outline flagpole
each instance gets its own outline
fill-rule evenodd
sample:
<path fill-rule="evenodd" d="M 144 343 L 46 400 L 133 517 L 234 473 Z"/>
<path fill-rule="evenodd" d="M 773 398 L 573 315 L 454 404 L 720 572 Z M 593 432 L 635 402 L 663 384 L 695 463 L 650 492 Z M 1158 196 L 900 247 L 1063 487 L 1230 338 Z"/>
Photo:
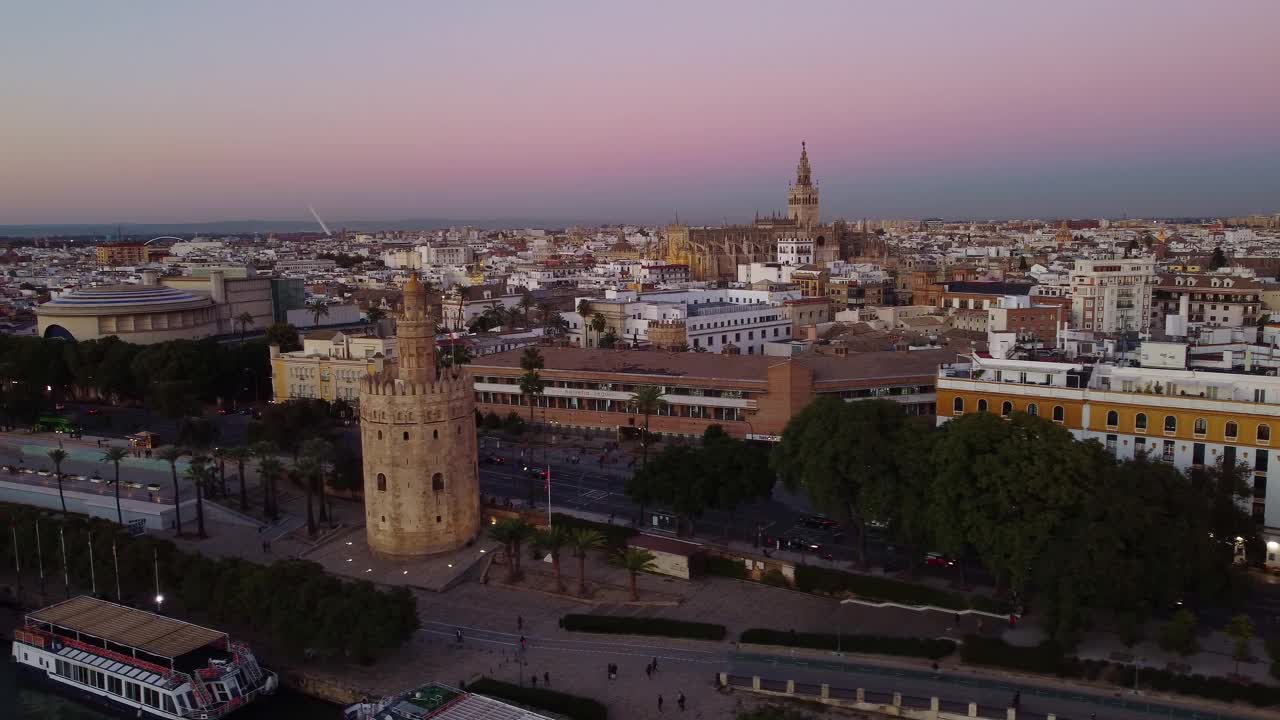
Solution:
<path fill-rule="evenodd" d="M 18 585 L 18 596 L 20 599 L 22 595 L 21 591 L 22 581 L 20 559 L 19 555 L 18 536 L 16 530 L 16 525 L 12 525 L 11 529 L 13 537 L 13 552 Z"/>
<path fill-rule="evenodd" d="M 117 601 L 122 603 L 122 599 L 118 561 L 117 545 L 114 539 L 113 541 L 112 546 L 113 561 L 115 572 L 115 576 L 117 595 Z"/>
<path fill-rule="evenodd" d="M 66 597 L 70 599 L 69 578 L 69 571 L 66 554 L 64 530 L 60 525 L 59 530 L 59 535 L 62 557 L 62 561 L 64 572 L 64 585 Z"/>
<path fill-rule="evenodd" d="M 94 559 L 91 532 L 88 536 L 88 545 L 90 565 L 91 581 L 91 594 L 95 597 L 97 596 L 96 583 L 96 574 L 94 566 Z"/>
<path fill-rule="evenodd" d="M 547 509 L 548 527 L 551 527 L 552 523 L 551 486 L 551 468 L 548 463 L 546 470 Z"/>
<path fill-rule="evenodd" d="M 45 590 L 45 576 L 43 568 L 42 547 L 40 533 L 39 522 L 37 519 L 35 524 L 36 534 L 40 587 L 42 602 Z"/>

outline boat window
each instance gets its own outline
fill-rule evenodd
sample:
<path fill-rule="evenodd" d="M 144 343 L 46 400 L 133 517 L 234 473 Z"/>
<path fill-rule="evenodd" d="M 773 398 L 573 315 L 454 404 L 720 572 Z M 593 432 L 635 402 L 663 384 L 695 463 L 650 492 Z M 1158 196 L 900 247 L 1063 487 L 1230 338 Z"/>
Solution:
<path fill-rule="evenodd" d="M 112 676 L 108 676 L 107 681 L 107 689 L 111 694 L 118 695 L 123 695 L 122 682 L 120 678 Z"/>
<path fill-rule="evenodd" d="M 184 694 L 180 693 L 174 696 L 178 706 L 181 710 L 185 712 L 188 708 L 185 698 Z"/>
<path fill-rule="evenodd" d="M 141 697 L 140 687 L 137 683 L 127 682 L 125 686 L 125 697 L 132 701 L 139 702 Z"/>
<path fill-rule="evenodd" d="M 164 710 L 169 713 L 176 714 L 176 710 L 174 704 L 172 696 L 166 694 L 163 696 Z"/>

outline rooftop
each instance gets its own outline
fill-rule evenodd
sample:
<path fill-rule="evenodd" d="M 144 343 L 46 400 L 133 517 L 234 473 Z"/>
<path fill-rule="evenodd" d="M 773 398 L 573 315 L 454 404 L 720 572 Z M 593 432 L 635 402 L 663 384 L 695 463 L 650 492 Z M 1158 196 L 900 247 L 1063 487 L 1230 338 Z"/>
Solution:
<path fill-rule="evenodd" d="M 66 293 L 40 306 L 41 309 L 68 308 L 104 308 L 152 306 L 199 302 L 213 304 L 211 299 L 174 288 L 162 285 L 133 285 L 125 284 L 83 288 Z"/>
<path fill-rule="evenodd" d="M 28 614 L 28 618 L 120 645 L 135 648 L 159 657 L 176 658 L 227 638 L 225 633 L 144 611 L 86 596 L 79 596 Z"/>

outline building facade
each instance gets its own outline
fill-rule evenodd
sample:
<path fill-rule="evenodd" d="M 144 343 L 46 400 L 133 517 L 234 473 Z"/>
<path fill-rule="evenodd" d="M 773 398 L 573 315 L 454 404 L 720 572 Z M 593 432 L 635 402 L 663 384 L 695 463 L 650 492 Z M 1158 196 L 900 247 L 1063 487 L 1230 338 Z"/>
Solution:
<path fill-rule="evenodd" d="M 1152 295 L 1157 280 L 1154 257 L 1140 258 L 1118 258 L 1101 260 L 1085 259 L 1076 261 L 1070 276 L 1072 299 L 1071 321 L 1074 328 L 1106 333 L 1145 332 L 1150 328 Z"/>
<path fill-rule="evenodd" d="M 426 290 L 414 276 L 404 286 L 403 312 L 397 322 L 397 361 L 384 371 L 361 380 L 359 394 L 367 542 L 373 553 L 388 556 L 423 556 L 456 550 L 475 540 L 481 527 L 474 395 L 469 378 L 449 370 L 437 371 L 435 357 L 436 314 L 429 304 Z"/>
<path fill-rule="evenodd" d="M 1263 284 L 1256 280 L 1228 276 L 1180 275 L 1160 275 L 1158 283 L 1153 289 L 1151 320 L 1153 330 L 1164 330 L 1166 316 L 1186 313 L 1185 322 L 1217 327 L 1237 327 L 1256 324 L 1261 316 Z"/>
<path fill-rule="evenodd" d="M 1280 430 L 1280 377 L 1181 369 L 1176 353 L 1146 353 L 1149 367 L 1140 367 L 976 358 L 969 362 L 941 366 L 936 383 L 939 424 L 971 412 L 999 413 L 1028 412 L 1061 424 L 1080 440 L 1096 440 L 1119 459 L 1129 460 L 1139 456 L 1172 464 L 1182 470 L 1222 462 L 1247 466 L 1254 491 L 1250 505 L 1255 520 L 1264 526 L 1265 564 L 1280 568 L 1280 492 L 1280 460 L 1276 452 Z M 1157 343 L 1159 351 L 1172 343 Z"/>
<path fill-rule="evenodd" d="M 361 381 L 386 369 L 387 363 L 395 360 L 397 343 L 395 338 L 353 335 L 335 331 L 321 331 L 307 334 L 302 338 L 303 350 L 281 353 L 277 345 L 270 348 L 270 359 L 272 370 L 273 396 L 277 402 L 298 398 L 311 398 L 331 401 L 342 400 L 353 403 L 358 402 Z"/>
<path fill-rule="evenodd" d="M 805 354 L 789 357 L 598 350 L 575 348 L 542 348 L 546 368 L 540 371 L 545 387 L 543 394 L 533 399 L 533 421 L 555 427 L 614 432 L 643 426 L 644 418 L 635 413 L 629 399 L 638 387 L 652 385 L 662 388 L 665 403 L 649 421 L 652 432 L 694 437 L 715 423 L 736 437 L 776 441 L 789 419 L 818 396 L 834 396 L 850 401 L 884 397 L 904 404 L 911 415 L 934 415 L 934 383 L 937 365 L 956 356 L 941 351 L 877 352 L 841 356 Z M 466 367 L 473 379 L 477 408 L 504 417 L 512 411 L 527 417 L 528 399 L 520 394 L 520 352 L 509 352 L 477 359 Z"/>

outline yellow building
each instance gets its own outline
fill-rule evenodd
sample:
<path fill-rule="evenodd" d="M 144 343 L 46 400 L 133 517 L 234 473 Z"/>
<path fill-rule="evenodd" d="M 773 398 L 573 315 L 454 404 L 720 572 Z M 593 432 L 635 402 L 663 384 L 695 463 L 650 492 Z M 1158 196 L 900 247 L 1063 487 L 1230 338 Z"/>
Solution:
<path fill-rule="evenodd" d="M 1096 440 L 1124 461 L 1141 455 L 1153 460 L 1171 463 L 1180 469 L 1223 462 L 1246 466 L 1251 472 L 1253 517 L 1263 526 L 1267 567 L 1280 567 L 1280 499 L 1268 504 L 1267 496 L 1280 497 L 1280 459 L 1271 440 L 1273 432 L 1280 433 L 1280 377 L 1182 369 L 1186 359 L 1161 343 L 1162 356 L 1151 355 L 1145 367 L 1014 360 L 974 357 L 971 362 L 941 366 L 937 383 L 937 413 L 939 424 L 973 411 L 1008 415 L 1016 411 L 1042 416 L 1069 429 L 1080 440 Z M 1279 469 L 1269 470 L 1274 457 Z"/>
<path fill-rule="evenodd" d="M 355 403 L 358 399 L 360 381 L 368 376 L 382 371 L 387 361 L 396 357 L 397 339 L 368 336 L 350 335 L 335 331 L 313 332 L 303 337 L 303 350 L 282 353 L 276 345 L 271 347 L 273 395 L 276 402 L 297 398 L 315 398 L 329 401 L 342 400 Z"/>

